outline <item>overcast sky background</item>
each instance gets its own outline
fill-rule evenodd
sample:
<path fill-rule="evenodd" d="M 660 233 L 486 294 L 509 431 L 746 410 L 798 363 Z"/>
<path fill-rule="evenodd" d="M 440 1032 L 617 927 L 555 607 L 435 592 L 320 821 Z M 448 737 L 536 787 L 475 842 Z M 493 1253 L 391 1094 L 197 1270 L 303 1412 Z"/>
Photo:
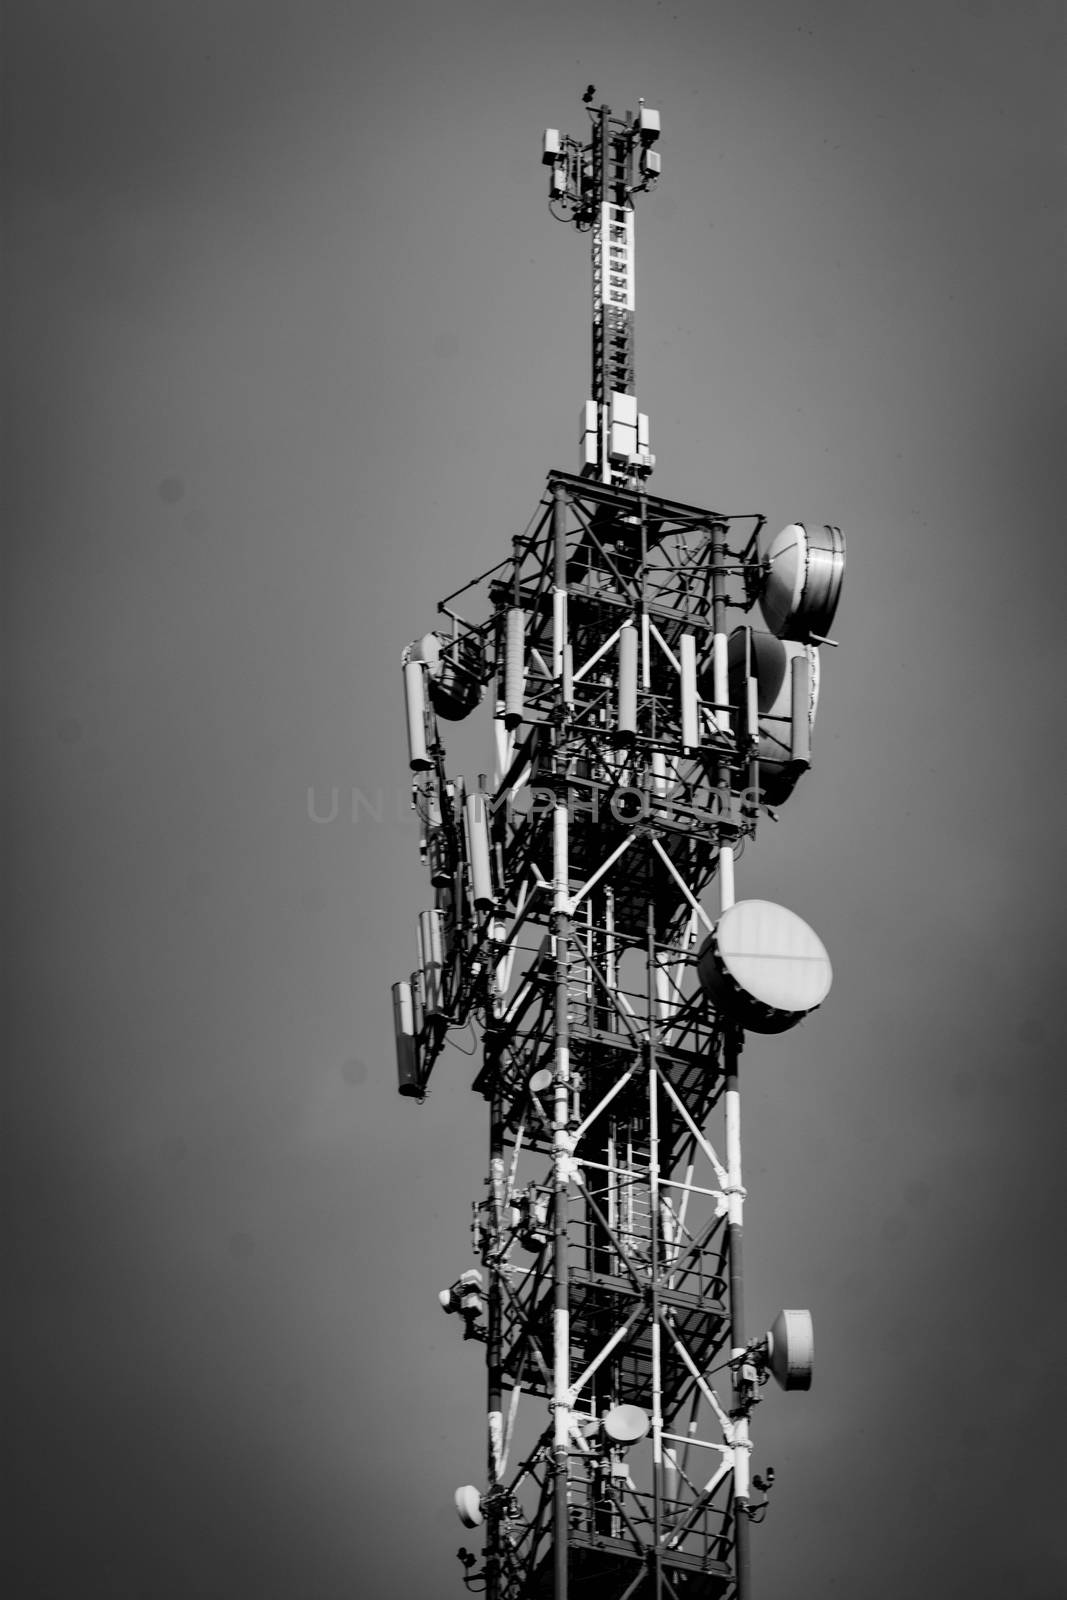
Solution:
<path fill-rule="evenodd" d="M 835 654 L 827 651 L 812 773 L 739 867 L 738 894 L 778 899 L 813 923 L 835 960 L 835 991 L 804 1028 L 746 1053 L 747 1309 L 756 1330 L 784 1304 L 813 1307 L 818 1367 L 810 1395 L 772 1393 L 755 1416 L 756 1464 L 779 1472 L 770 1517 L 753 1537 L 757 1600 L 1051 1599 L 1067 1590 L 1062 1524 L 1064 1384 L 1063 718 L 1062 219 L 1063 8 L 1053 3 L 697 0 L 359 5 L 308 0 L 9 0 L 4 9 L 7 404 L 3 472 L 11 574 L 8 772 L 7 1402 L 18 1488 L 7 1593 L 21 1600 L 431 1600 L 460 1594 L 452 1488 L 483 1473 L 483 1365 L 436 1306 L 436 1291 L 469 1264 L 469 1202 L 481 1193 L 487 1126 L 463 1056 L 449 1052 L 421 1109 L 395 1096 L 389 985 L 413 966 L 416 914 L 430 894 L 407 804 L 399 651 L 433 622 L 436 599 L 503 555 L 534 509 L 549 467 L 575 468 L 577 413 L 588 385 L 588 242 L 549 219 L 539 137 L 546 123 L 582 133 L 588 81 L 621 112 L 643 96 L 663 113 L 663 182 L 638 204 L 638 398 L 652 419 L 656 493 L 725 510 L 841 523 L 850 542 Z M 353 787 L 386 795 L 381 821 L 346 819 Z"/>

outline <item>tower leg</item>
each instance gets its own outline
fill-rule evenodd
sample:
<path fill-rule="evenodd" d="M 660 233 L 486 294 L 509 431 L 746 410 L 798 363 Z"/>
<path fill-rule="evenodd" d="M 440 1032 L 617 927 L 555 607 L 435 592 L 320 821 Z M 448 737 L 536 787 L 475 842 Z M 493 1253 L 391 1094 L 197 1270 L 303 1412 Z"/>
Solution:
<path fill-rule="evenodd" d="M 724 1046 L 725 1084 L 725 1107 L 728 1184 L 728 1230 L 731 1344 L 735 1354 L 744 1344 L 743 1255 L 743 1192 L 742 1181 L 739 1077 L 740 1036 L 731 1028 Z M 734 1395 L 734 1475 L 733 1506 L 737 1600 L 751 1600 L 749 1492 L 749 1441 L 748 1416 L 739 1368 L 735 1370 Z"/>
<path fill-rule="evenodd" d="M 569 1315 L 568 1209 L 571 1155 L 569 1137 L 570 1097 L 568 955 L 570 926 L 568 845 L 569 823 L 566 790 L 554 810 L 554 923 L 555 985 L 555 1048 L 553 1116 L 554 1207 L 554 1282 L 553 1457 L 555 1470 L 553 1529 L 554 1553 L 554 1600 L 568 1600 L 570 1358 Z"/>

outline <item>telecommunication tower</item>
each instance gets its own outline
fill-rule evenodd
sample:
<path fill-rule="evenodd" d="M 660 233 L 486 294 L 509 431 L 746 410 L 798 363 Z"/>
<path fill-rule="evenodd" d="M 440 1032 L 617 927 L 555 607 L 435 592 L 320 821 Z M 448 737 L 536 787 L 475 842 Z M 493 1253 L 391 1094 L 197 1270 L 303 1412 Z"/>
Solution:
<path fill-rule="evenodd" d="M 439 603 L 440 625 L 405 649 L 403 667 L 414 802 L 435 904 L 419 916 L 417 969 L 393 991 L 400 1093 L 420 1100 L 451 1028 L 476 1026 L 481 1060 L 472 1087 L 488 1103 L 489 1177 L 473 1208 L 473 1260 L 438 1297 L 487 1366 L 487 1453 L 481 1480 L 455 1492 L 460 1521 L 484 1532 L 482 1553 L 459 1551 L 467 1589 L 502 1600 L 750 1600 L 749 1528 L 764 1517 L 773 1471 L 751 1472 L 750 1418 L 771 1375 L 787 1390 L 810 1386 L 813 1348 L 810 1313 L 789 1308 L 753 1337 L 743 1312 L 740 1063 L 746 1035 L 783 1033 L 819 1006 L 830 988 L 830 960 L 812 928 L 783 906 L 735 897 L 735 860 L 765 812 L 784 803 L 809 765 L 822 645 L 834 618 L 845 561 L 841 531 L 792 523 L 767 542 L 764 517 L 690 506 L 651 495 L 648 420 L 636 405 L 634 197 L 659 177 L 659 113 L 641 105 L 636 117 L 589 106 L 591 130 L 584 143 L 548 129 L 543 146 L 553 213 L 592 235 L 592 395 L 582 409 L 579 472 L 552 471 L 536 513 L 501 563 Z M 440 725 L 473 714 L 489 692 L 496 770 L 471 782 L 448 772 Z"/>

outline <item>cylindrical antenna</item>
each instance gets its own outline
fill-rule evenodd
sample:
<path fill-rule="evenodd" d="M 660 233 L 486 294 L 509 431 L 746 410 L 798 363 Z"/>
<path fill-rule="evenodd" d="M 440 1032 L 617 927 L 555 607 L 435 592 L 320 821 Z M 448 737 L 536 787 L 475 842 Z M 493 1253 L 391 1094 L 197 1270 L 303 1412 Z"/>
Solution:
<path fill-rule="evenodd" d="M 620 744 L 631 744 L 637 735 L 637 683 L 639 634 L 633 621 L 626 621 L 621 628 L 618 641 L 618 696 L 616 742 Z"/>
<path fill-rule="evenodd" d="M 745 680 L 744 691 L 745 736 L 750 746 L 757 744 L 759 739 L 758 688 L 753 632 L 752 627 L 746 626 L 744 632 L 744 662 Z"/>
<path fill-rule="evenodd" d="M 700 745 L 699 706 L 697 688 L 696 653 L 695 635 L 688 631 L 681 634 L 678 643 L 679 652 L 682 743 L 687 751 L 695 750 Z"/>
<path fill-rule="evenodd" d="M 810 668 L 806 653 L 798 653 L 793 659 L 791 666 L 791 728 L 790 749 L 791 761 L 795 766 L 807 768 L 810 764 Z"/>
<path fill-rule="evenodd" d="M 523 708 L 525 685 L 525 636 L 526 614 L 521 608 L 514 606 L 507 611 L 506 620 L 504 663 L 505 668 L 504 725 L 511 731 L 522 723 L 524 712 Z"/>
<path fill-rule="evenodd" d="M 477 790 L 467 796 L 465 804 L 465 816 L 471 875 L 472 898 L 476 909 L 483 911 L 491 910 L 495 903 L 492 879 L 489 840 L 487 797 L 484 792 Z"/>
<path fill-rule="evenodd" d="M 404 667 L 405 693 L 410 766 L 415 771 L 431 769 L 433 765 L 428 753 L 426 737 L 426 713 L 425 668 L 419 660 L 409 660 Z"/>
<path fill-rule="evenodd" d="M 411 986 L 406 980 L 392 985 L 394 1016 L 394 1026 L 399 1094 L 409 1097 L 421 1097 L 422 1089 L 419 1078 L 418 1057 L 413 998 Z"/>
<path fill-rule="evenodd" d="M 440 1015 L 445 1009 L 443 981 L 444 976 L 443 955 L 443 918 L 440 911 L 430 910 L 419 914 L 419 926 L 420 963 L 423 975 L 425 1012 L 429 1016 Z"/>

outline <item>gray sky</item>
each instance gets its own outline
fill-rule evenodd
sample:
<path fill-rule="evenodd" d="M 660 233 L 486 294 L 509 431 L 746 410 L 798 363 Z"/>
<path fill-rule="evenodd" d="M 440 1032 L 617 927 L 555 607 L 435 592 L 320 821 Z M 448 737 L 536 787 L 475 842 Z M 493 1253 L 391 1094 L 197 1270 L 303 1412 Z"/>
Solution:
<path fill-rule="evenodd" d="M 436 1307 L 436 1290 L 469 1263 L 469 1202 L 480 1194 L 486 1123 L 463 1056 L 450 1051 L 421 1110 L 395 1097 L 388 985 L 413 965 L 415 918 L 428 893 L 408 813 L 399 654 L 442 595 L 501 555 L 534 509 L 548 467 L 574 468 L 578 409 L 589 388 L 587 243 L 548 218 L 538 145 L 546 123 L 580 132 L 587 81 L 621 111 L 642 96 L 662 111 L 664 180 L 638 207 L 638 397 L 652 418 L 656 492 L 685 501 L 845 526 L 850 560 L 815 733 L 815 769 L 739 867 L 738 893 L 781 900 L 815 925 L 836 965 L 831 1000 L 795 1035 L 755 1043 L 746 1056 L 747 1303 L 755 1327 L 785 1304 L 814 1308 L 818 1366 L 810 1395 L 773 1394 L 756 1415 L 757 1466 L 777 1466 L 775 1501 L 753 1549 L 759 1598 L 1045 1600 L 1062 1591 L 1063 1225 L 1062 479 L 1052 441 L 1062 366 L 1062 8 L 1050 3 L 729 2 L 360 4 L 11 0 L 5 8 L 8 407 L 2 468 L 11 553 L 9 784 L 8 1394 L 20 1488 L 9 1592 L 24 1600 L 351 1600 L 460 1595 L 452 1489 L 482 1472 L 483 1368 Z M 381 819 L 346 817 L 353 788 L 385 796 Z"/>

